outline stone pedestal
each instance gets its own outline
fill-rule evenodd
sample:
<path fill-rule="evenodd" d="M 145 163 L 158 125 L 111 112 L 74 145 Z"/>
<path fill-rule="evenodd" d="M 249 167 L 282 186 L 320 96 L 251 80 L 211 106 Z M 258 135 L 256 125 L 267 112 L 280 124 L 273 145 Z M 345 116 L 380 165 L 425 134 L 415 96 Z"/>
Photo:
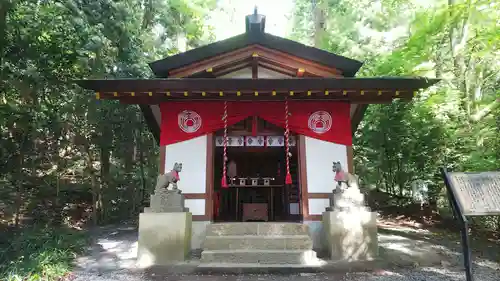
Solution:
<path fill-rule="evenodd" d="M 164 213 L 146 212 L 139 215 L 139 220 L 138 255 L 137 260 L 138 266 L 143 268 L 155 265 L 165 265 L 174 264 L 177 262 L 185 261 L 189 256 L 191 247 L 192 215 L 188 212 L 176 212 Z"/>
<path fill-rule="evenodd" d="M 340 183 L 330 196 L 330 205 L 323 214 L 322 218 L 327 249 L 332 260 L 343 261 L 363 261 L 372 260 L 376 258 L 378 254 L 377 220 L 377 212 L 372 212 L 365 205 L 364 195 L 360 190 L 357 182 L 351 182 L 349 186 L 344 183 Z"/>
<path fill-rule="evenodd" d="M 184 261 L 189 257 L 189 253 L 191 249 L 192 216 L 188 209 L 184 207 L 184 197 L 179 190 L 168 190 L 164 188 L 157 188 L 150 199 L 150 207 L 146 207 L 139 217 L 139 228 L 138 253 L 137 262 L 139 267 L 146 267 L 156 265 L 169 265 L 178 262 Z"/>
<path fill-rule="evenodd" d="M 377 221 L 377 213 L 361 209 L 344 211 L 337 210 L 324 212 L 322 219 L 327 249 L 332 260 L 347 261 L 357 261 L 372 260 L 376 258 L 378 254 Z"/>
<path fill-rule="evenodd" d="M 173 212 L 188 212 L 189 210 L 184 207 L 184 196 L 180 190 L 169 190 L 162 188 L 161 189 L 155 190 L 155 192 L 150 198 L 150 211 L 158 213 Z"/>

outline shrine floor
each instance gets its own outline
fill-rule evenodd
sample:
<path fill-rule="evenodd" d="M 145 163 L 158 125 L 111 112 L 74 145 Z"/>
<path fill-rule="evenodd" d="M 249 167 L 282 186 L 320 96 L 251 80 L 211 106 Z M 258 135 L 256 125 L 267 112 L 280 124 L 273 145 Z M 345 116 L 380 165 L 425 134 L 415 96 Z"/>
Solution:
<path fill-rule="evenodd" d="M 401 227 L 395 227 L 384 225 L 379 227 L 380 254 L 383 261 L 372 267 L 364 268 L 364 272 L 355 272 L 347 273 L 343 272 L 330 263 L 319 271 L 314 273 L 302 273 L 287 271 L 280 274 L 235 274 L 200 273 L 194 269 L 199 265 L 200 251 L 193 251 L 191 260 L 187 262 L 171 268 L 138 270 L 135 266 L 135 259 L 137 248 L 137 229 L 134 224 L 126 225 L 101 227 L 92 231 L 94 239 L 93 244 L 89 246 L 89 254 L 78 258 L 75 265 L 74 276 L 76 281 L 91 280 L 106 281 L 117 280 L 124 281 L 147 280 L 257 280 L 265 281 L 270 280 L 383 280 L 393 281 L 416 280 L 465 280 L 462 264 L 459 239 L 439 236 L 439 239 L 428 239 L 434 234 L 426 230 Z M 500 253 L 498 245 L 487 245 L 491 253 L 485 252 L 483 248 L 479 249 L 475 248 L 481 253 L 474 252 L 474 266 L 476 281 L 487 281 L 500 280 L 500 266 L 497 254 Z"/>

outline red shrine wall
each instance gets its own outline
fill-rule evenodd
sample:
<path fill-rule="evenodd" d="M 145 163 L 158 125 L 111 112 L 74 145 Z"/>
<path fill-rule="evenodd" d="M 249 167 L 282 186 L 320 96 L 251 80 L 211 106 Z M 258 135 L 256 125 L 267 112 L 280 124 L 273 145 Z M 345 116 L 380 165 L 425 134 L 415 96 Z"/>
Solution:
<path fill-rule="evenodd" d="M 350 121 L 350 108 L 348 103 L 330 102 L 305 102 L 297 103 L 289 102 L 289 126 L 291 131 L 299 135 L 297 141 L 299 157 L 299 173 L 302 198 L 302 212 L 306 221 L 316 221 L 320 219 L 322 212 L 328 204 L 328 195 L 334 188 L 333 174 L 331 169 L 333 161 L 340 161 L 345 168 L 352 173 L 352 141 Z M 183 162 L 183 169 L 179 186 L 186 196 L 186 207 L 190 208 L 195 220 L 208 221 L 212 220 L 213 163 L 214 141 L 213 132 L 223 128 L 224 124 L 221 119 L 224 111 L 224 102 L 213 102 L 209 105 L 205 102 L 175 102 L 160 105 L 162 115 L 161 134 L 163 165 L 161 172 L 167 172 L 171 170 L 175 162 Z M 236 123 L 251 115 L 257 114 L 267 120 L 279 126 L 284 127 L 284 114 L 283 102 L 228 102 L 228 125 Z M 324 111 L 320 115 L 317 111 Z"/>

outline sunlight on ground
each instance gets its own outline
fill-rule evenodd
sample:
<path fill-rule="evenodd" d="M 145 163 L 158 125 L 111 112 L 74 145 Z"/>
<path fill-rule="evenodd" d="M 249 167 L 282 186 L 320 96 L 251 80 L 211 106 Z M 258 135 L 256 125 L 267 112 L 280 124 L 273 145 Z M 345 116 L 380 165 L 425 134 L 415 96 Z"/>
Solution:
<path fill-rule="evenodd" d="M 379 246 L 386 250 L 390 250 L 387 254 L 390 259 L 395 259 L 400 261 L 404 260 L 413 262 L 416 264 L 439 264 L 442 257 L 437 249 L 434 248 L 434 244 L 424 241 L 415 240 L 396 235 L 379 234 L 378 238 L 379 240 Z"/>
<path fill-rule="evenodd" d="M 143 250 L 145 251 L 141 253 L 141 257 L 139 258 L 137 258 L 137 266 L 140 268 L 146 268 L 151 266 L 154 265 L 155 261 L 155 257 L 154 256 L 151 252 L 146 249 Z"/>
<path fill-rule="evenodd" d="M 394 227 L 383 225 L 383 228 L 387 230 L 402 232 L 411 233 L 425 234 L 429 234 L 432 232 L 426 229 L 417 229 L 409 227 L 400 226 Z"/>
<path fill-rule="evenodd" d="M 110 241 L 106 239 L 99 239 L 98 244 L 102 246 L 104 250 L 109 253 L 113 253 L 115 255 L 120 259 L 126 259 L 135 258 L 137 255 L 138 242 L 135 242 L 130 245 L 130 244 L 123 242 Z"/>
<path fill-rule="evenodd" d="M 125 268 L 129 268 L 134 266 L 135 261 L 137 257 L 138 246 L 138 242 L 119 241 L 107 239 L 99 239 L 97 244 L 101 246 L 104 251 L 104 256 L 106 256 L 110 259 L 117 263 L 119 267 Z M 154 261 L 141 261 L 141 263 L 151 264 Z"/>
<path fill-rule="evenodd" d="M 312 251 L 307 251 L 303 253 L 301 259 L 301 263 L 302 265 L 311 266 L 321 266 L 327 264 L 327 262 L 318 258 L 317 259 L 316 252 L 311 250 Z"/>
<path fill-rule="evenodd" d="M 456 272 L 452 271 L 450 271 L 444 268 L 430 267 L 424 267 L 420 269 L 422 271 L 435 273 L 453 278 L 455 280 L 462 280 L 464 276 L 464 273 L 460 271 Z"/>

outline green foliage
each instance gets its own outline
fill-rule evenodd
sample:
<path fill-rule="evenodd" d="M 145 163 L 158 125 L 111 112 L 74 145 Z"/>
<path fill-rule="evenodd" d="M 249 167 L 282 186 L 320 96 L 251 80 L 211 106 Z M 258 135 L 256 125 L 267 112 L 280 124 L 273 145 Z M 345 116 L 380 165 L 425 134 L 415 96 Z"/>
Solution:
<path fill-rule="evenodd" d="M 6 223 L 18 224 L 22 219 L 50 222 L 56 218 L 61 221 L 67 219 L 86 220 L 85 215 L 74 214 L 90 208 L 94 210 L 94 221 L 102 223 L 126 218 L 138 212 L 158 169 L 158 148 L 144 121 L 139 108 L 112 102 L 96 102 L 90 94 L 75 86 L 72 81 L 76 79 L 124 77 L 152 77 L 147 63 L 178 50 L 176 38 L 183 34 L 188 48 L 201 44 L 211 37 L 204 24 L 207 14 L 215 5 L 215 1 L 156 0 L 144 1 L 134 0 L 120 1 L 104 0 L 100 1 L 72 0 L 68 1 L 19 1 L 1 2 L 0 25 L 3 42 L 0 49 L 0 94 L 0 179 L 2 198 L 0 202 Z"/>
<path fill-rule="evenodd" d="M 394 102 L 388 105 L 373 105 L 369 107 L 355 137 L 355 169 L 366 185 L 396 196 L 410 199 L 412 182 L 417 180 L 429 183 L 431 202 L 444 203 L 439 167 L 460 171 L 491 171 L 500 170 L 500 93 L 498 89 L 500 78 L 500 30 L 497 25 L 500 14 L 500 2 L 483 0 L 432 1 L 426 5 L 420 1 L 404 0 L 355 1 L 343 0 L 326 0 L 310 1 L 296 0 L 297 8 L 294 14 L 294 20 L 298 25 L 292 34 L 303 42 L 309 43 L 310 36 L 316 32 L 323 32 L 323 39 L 318 47 L 349 57 L 366 61 L 358 76 L 421 76 L 442 78 L 439 84 L 422 93 L 411 103 Z M 315 3 L 328 15 L 324 30 L 315 30 L 312 16 L 303 11 L 304 7 L 313 11 Z M 474 222 L 500 231 L 500 220 L 482 219 Z"/>
<path fill-rule="evenodd" d="M 72 263 L 75 255 L 83 252 L 88 242 L 88 237 L 85 232 L 63 228 L 35 228 L 28 230 L 11 232 L 8 237 L 3 237 L 0 252 L 0 280 L 12 281 L 23 280 L 58 280 L 59 277 L 67 274 L 72 267 Z"/>
<path fill-rule="evenodd" d="M 98 0 L 15 1 L 8 0 L 0 3 L 0 226 L 13 225 L 16 229 L 35 224 L 56 227 L 63 225 L 81 225 L 91 221 L 97 224 L 126 220 L 137 216 L 144 204 L 158 170 L 158 148 L 144 121 L 139 108 L 114 102 L 99 102 L 89 93 L 75 86 L 74 79 L 133 77 L 152 77 L 147 63 L 179 51 L 177 38 L 185 37 L 188 49 L 211 40 L 211 35 L 204 23 L 207 14 L 215 5 L 215 1 L 159 0 Z M 32 271 L 31 279 L 37 274 L 55 276 L 65 271 L 69 265 L 68 261 L 77 248 L 66 245 L 55 247 L 56 240 L 49 239 L 47 244 L 30 233 L 15 239 L 17 255 L 4 244 L 0 247 L 13 263 L 2 268 L 2 272 L 24 275 Z M 55 235 L 53 239 L 61 239 L 59 243 L 66 243 L 70 237 Z M 47 235 L 55 234 L 47 229 Z"/>

